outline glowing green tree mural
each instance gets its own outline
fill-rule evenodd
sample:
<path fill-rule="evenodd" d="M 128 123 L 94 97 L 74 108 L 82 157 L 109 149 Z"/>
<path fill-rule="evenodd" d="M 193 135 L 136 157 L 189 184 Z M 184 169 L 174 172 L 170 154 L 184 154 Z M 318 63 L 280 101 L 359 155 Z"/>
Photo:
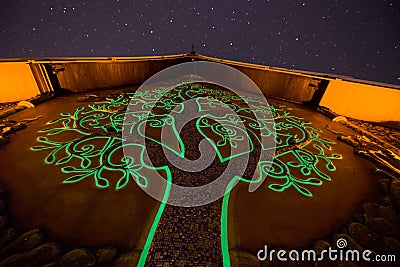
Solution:
<path fill-rule="evenodd" d="M 257 141 L 261 149 L 268 150 L 259 139 L 259 129 L 265 129 L 267 134 L 273 135 L 276 143 L 276 154 L 272 163 L 260 160 L 257 164 L 260 177 L 268 175 L 266 186 L 273 192 L 281 192 L 292 187 L 305 197 L 312 197 L 312 186 L 322 186 L 324 181 L 331 180 L 329 173 L 335 171 L 334 160 L 342 159 L 340 155 L 329 152 L 334 142 L 324 139 L 320 135 L 321 131 L 311 126 L 311 122 L 305 122 L 300 118 L 290 114 L 287 110 L 271 106 L 267 109 L 263 104 L 250 98 L 244 99 L 249 105 L 243 105 L 243 99 L 226 90 L 210 89 L 204 84 L 197 83 L 189 85 L 183 84 L 171 89 L 161 89 L 147 90 L 141 93 L 127 92 L 93 103 L 80 107 L 72 112 L 61 113 L 59 118 L 47 123 L 48 128 L 38 131 L 43 135 L 36 138 L 40 144 L 30 149 L 34 151 L 49 151 L 44 161 L 46 164 L 59 166 L 61 171 L 70 176 L 63 183 L 74 183 L 91 178 L 95 187 L 102 188 L 113 187 L 117 190 L 124 189 L 131 180 L 141 187 L 147 187 L 152 180 L 141 173 L 142 169 L 165 170 L 169 176 L 168 166 L 150 166 L 145 163 L 143 153 L 146 147 L 140 144 L 124 144 L 121 133 L 125 129 L 135 132 L 171 151 L 179 157 L 185 158 L 185 148 L 179 134 L 174 127 L 174 119 L 172 110 L 179 112 L 185 108 L 183 102 L 189 99 L 196 99 L 199 110 L 206 111 L 227 106 L 234 110 L 246 127 L 246 132 L 237 127 L 238 122 L 233 116 L 227 115 L 217 120 L 211 114 L 199 117 L 196 122 L 197 131 L 212 144 L 221 163 L 228 161 L 233 157 L 241 156 L 234 150 L 244 142 L 250 143 L 249 150 L 240 153 L 252 153 Z M 229 198 L 229 188 L 238 180 L 242 182 L 258 182 L 241 177 L 235 177 L 228 186 L 227 193 L 224 197 L 221 218 L 221 237 L 224 265 L 229 265 L 227 226 L 227 209 Z M 172 147 L 163 143 L 154 136 L 146 136 L 144 127 L 157 131 L 164 127 L 170 127 L 178 142 L 178 147 Z M 144 107 L 155 106 L 150 113 L 126 110 L 129 104 Z M 123 147 L 127 145 L 131 146 L 137 153 L 129 156 L 124 155 Z M 160 219 L 164 207 L 162 203 L 153 226 L 152 235 Z M 141 260 L 145 259 L 153 236 L 149 235 Z M 221 151 L 228 146 L 233 152 L 231 156 L 225 156 Z M 268 174 L 265 168 L 268 164 L 272 166 Z M 259 121 L 254 119 L 253 113 L 258 113 Z M 268 120 L 271 111 L 275 121 Z M 131 118 L 127 124 L 127 117 Z"/>

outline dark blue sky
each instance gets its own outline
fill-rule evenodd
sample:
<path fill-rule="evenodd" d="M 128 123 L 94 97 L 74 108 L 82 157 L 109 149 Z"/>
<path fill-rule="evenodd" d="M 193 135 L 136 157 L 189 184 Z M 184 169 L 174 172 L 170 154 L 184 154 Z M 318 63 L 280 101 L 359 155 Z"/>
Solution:
<path fill-rule="evenodd" d="M 185 0 L 180 1 L 164 0 L 153 1 L 107 0 L 78 1 L 74 0 L 2 0 L 0 15 L 0 57 L 101 56 L 123 56 L 160 55 L 190 52 L 192 43 L 196 44 L 196 52 L 200 54 L 273 66 L 346 75 L 369 80 L 400 84 L 400 1 L 371 0 L 353 1 L 348 0 L 328 1 L 321 0 L 305 1 L 274 0 L 200 1 Z"/>

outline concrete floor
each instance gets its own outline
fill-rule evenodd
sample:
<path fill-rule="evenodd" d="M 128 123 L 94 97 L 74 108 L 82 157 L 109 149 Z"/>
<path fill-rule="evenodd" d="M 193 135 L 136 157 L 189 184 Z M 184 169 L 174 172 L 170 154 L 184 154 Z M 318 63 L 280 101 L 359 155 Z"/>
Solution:
<path fill-rule="evenodd" d="M 19 228 L 24 229 L 40 228 L 45 230 L 51 239 L 73 247 L 111 245 L 124 249 L 142 248 L 154 216 L 159 204 L 142 190 L 131 183 L 123 190 L 117 192 L 113 187 L 101 190 L 92 185 L 92 179 L 87 179 L 79 183 L 69 184 L 62 184 L 62 181 L 70 176 L 62 173 L 59 166 L 44 164 L 44 158 L 48 155 L 48 151 L 31 151 L 30 147 L 38 145 L 36 138 L 41 135 L 38 131 L 47 127 L 46 122 L 59 118 L 59 112 L 73 112 L 79 107 L 88 103 L 78 102 L 80 95 L 72 95 L 51 100 L 31 109 L 27 109 L 8 117 L 8 119 L 19 120 L 44 115 L 40 119 L 30 123 L 26 129 L 19 131 L 11 136 L 10 143 L 0 148 L 0 184 L 9 191 L 9 215 L 14 225 Z M 104 94 L 110 93 L 104 90 Z"/>
<path fill-rule="evenodd" d="M 351 221 L 351 217 L 359 208 L 361 203 L 376 200 L 380 197 L 377 187 L 376 181 L 379 176 L 371 173 L 372 162 L 353 154 L 354 148 L 336 140 L 337 135 L 326 129 L 327 124 L 331 129 L 347 134 L 356 134 L 342 124 L 333 122 L 321 114 L 305 106 L 277 100 L 270 99 L 269 103 L 276 106 L 284 106 L 292 114 L 302 118 L 306 121 L 312 122 L 312 126 L 323 131 L 321 137 L 337 142 L 332 147 L 331 153 L 337 153 L 342 155 L 344 159 L 332 161 L 338 170 L 330 173 L 332 181 L 324 181 L 320 187 L 311 186 L 307 187 L 312 193 L 313 197 L 306 197 L 300 194 L 293 188 L 280 192 L 271 191 L 264 185 L 252 193 L 248 193 L 248 184 L 238 184 L 232 192 L 229 204 L 229 245 L 233 248 L 242 248 L 248 251 L 255 253 L 266 245 L 284 247 L 291 249 L 308 247 L 316 240 L 325 238 L 342 228 Z M 266 185 L 272 182 L 271 179 L 267 178 Z"/>
<path fill-rule="evenodd" d="M 40 228 L 45 229 L 50 237 L 68 246 L 92 246 L 113 245 L 123 249 L 133 249 L 142 247 L 159 204 L 131 182 L 126 189 L 116 192 L 113 188 L 100 190 L 93 186 L 90 179 L 77 183 L 65 185 L 60 183 L 69 176 L 60 172 L 59 166 L 45 164 L 43 160 L 47 155 L 46 151 L 32 152 L 29 148 L 37 144 L 38 131 L 45 128 L 45 123 L 59 117 L 59 112 L 72 112 L 80 106 L 88 104 L 77 102 L 79 95 L 70 95 L 48 101 L 32 109 L 27 109 L 9 117 L 9 119 L 19 120 L 44 115 L 40 120 L 29 123 L 27 128 L 12 135 L 10 143 L 0 148 L 0 185 L 9 190 L 9 213 L 14 225 L 23 229 Z M 238 184 L 232 192 L 229 204 L 229 246 L 255 252 L 266 244 L 270 246 L 283 246 L 291 248 L 298 248 L 310 245 L 314 240 L 326 237 L 345 225 L 362 202 L 381 198 L 376 188 L 376 175 L 371 174 L 372 163 L 353 154 L 353 148 L 337 140 L 332 152 L 341 154 L 343 159 L 334 162 L 337 168 L 335 172 L 331 173 L 332 181 L 326 182 L 321 186 L 312 188 L 313 197 L 306 197 L 291 189 L 278 193 L 263 187 L 253 193 L 248 193 L 246 184 Z M 331 140 L 336 140 L 336 135 L 324 129 L 328 124 L 332 129 L 349 134 L 355 134 L 351 130 L 304 106 L 271 99 L 269 104 L 284 105 L 293 114 L 311 122 L 314 127 L 323 130 L 322 136 Z"/>

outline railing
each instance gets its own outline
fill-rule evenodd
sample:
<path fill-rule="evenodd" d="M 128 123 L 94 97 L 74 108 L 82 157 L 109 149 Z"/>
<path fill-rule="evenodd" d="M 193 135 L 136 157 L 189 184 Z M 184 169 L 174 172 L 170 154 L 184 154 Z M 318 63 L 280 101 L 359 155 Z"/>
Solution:
<path fill-rule="evenodd" d="M 266 96 L 302 103 L 312 103 L 315 108 L 319 105 L 328 107 L 337 114 L 367 121 L 400 121 L 400 87 L 395 85 L 382 84 L 345 77 L 337 78 L 341 76 L 320 73 L 316 73 L 272 67 L 221 59 L 201 55 L 180 54 L 165 56 L 123 57 L 75 58 L 45 58 L 33 60 L 23 59 L 17 59 L 1 60 L 0 65 L 1 90 L 0 97 L 0 102 L 8 102 L 28 99 L 42 93 L 52 91 L 51 75 L 55 75 L 61 87 L 76 92 L 102 88 L 109 88 L 126 85 L 141 84 L 148 78 L 159 71 L 173 65 L 194 60 L 202 60 L 216 62 L 228 65 L 238 69 L 250 77 L 259 87 Z M 56 74 L 46 72 L 45 67 L 54 69 Z"/>

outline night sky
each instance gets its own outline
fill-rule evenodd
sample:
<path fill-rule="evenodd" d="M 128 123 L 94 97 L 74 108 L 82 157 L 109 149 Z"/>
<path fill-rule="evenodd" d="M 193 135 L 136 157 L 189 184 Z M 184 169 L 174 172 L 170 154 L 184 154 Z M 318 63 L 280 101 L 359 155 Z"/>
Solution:
<path fill-rule="evenodd" d="M 144 1 L 120 0 L 96 0 L 90 1 L 64 0 L 1 0 L 0 23 L 0 58 L 25 57 L 30 58 L 60 56 L 123 56 L 164 55 L 190 52 L 192 43 L 196 45 L 196 53 L 222 58 L 286 68 L 346 75 L 358 78 L 395 84 L 400 84 L 400 1 L 368 0 L 345 0 L 333 1 L 323 0 L 305 1 L 271 0 L 211 1 L 174 0 Z"/>

